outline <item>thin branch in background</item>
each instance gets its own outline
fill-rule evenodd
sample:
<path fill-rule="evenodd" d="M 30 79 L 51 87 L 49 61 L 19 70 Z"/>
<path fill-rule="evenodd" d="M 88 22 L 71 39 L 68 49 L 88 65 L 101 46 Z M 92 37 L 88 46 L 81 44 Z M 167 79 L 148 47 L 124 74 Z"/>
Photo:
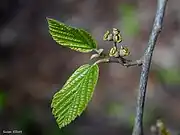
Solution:
<path fill-rule="evenodd" d="M 149 38 L 148 46 L 143 57 L 143 61 L 141 74 L 139 87 L 139 91 L 137 101 L 136 115 L 135 119 L 133 132 L 132 135 L 143 135 L 143 115 L 146 92 L 146 89 L 147 85 L 148 77 L 151 61 L 154 48 L 159 34 L 161 30 L 164 16 L 166 5 L 168 0 L 157 0 L 157 9 L 155 18 L 151 34 Z"/>

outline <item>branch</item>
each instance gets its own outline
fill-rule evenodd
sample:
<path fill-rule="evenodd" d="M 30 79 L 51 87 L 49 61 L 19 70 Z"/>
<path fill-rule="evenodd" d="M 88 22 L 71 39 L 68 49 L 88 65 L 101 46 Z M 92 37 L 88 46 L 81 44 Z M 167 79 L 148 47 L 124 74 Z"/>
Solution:
<path fill-rule="evenodd" d="M 146 94 L 146 90 L 148 78 L 149 71 L 152 57 L 153 52 L 157 39 L 162 27 L 163 17 L 164 19 L 165 8 L 168 0 L 157 0 L 158 4 L 157 5 L 157 9 L 155 18 L 151 34 L 149 38 L 148 46 L 145 52 L 143 59 L 141 75 L 140 79 L 139 90 L 137 102 L 136 115 L 135 120 L 134 127 L 132 135 L 143 135 L 143 115 L 145 99 Z"/>
<path fill-rule="evenodd" d="M 122 57 L 117 57 L 119 58 L 113 57 L 108 57 L 106 58 L 102 58 L 95 61 L 94 63 L 98 64 L 99 63 L 116 63 L 121 64 L 121 65 L 126 67 L 135 66 L 141 66 L 143 61 L 143 59 L 141 59 L 134 61 L 129 60 Z M 94 54 L 90 57 L 93 58 L 91 57 L 96 57 L 96 54 Z M 98 58 L 100 57 L 98 56 L 97 56 Z"/>
<path fill-rule="evenodd" d="M 128 60 L 122 57 L 117 58 L 113 57 L 110 57 L 109 61 L 107 62 L 110 63 L 118 63 L 126 67 L 135 66 L 141 66 L 143 61 L 142 59 L 136 60 L 134 61 Z"/>

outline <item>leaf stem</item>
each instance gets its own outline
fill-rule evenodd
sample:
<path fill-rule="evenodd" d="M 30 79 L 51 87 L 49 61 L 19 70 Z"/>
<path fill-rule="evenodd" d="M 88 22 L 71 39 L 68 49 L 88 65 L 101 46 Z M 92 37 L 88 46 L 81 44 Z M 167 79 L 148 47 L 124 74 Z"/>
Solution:
<path fill-rule="evenodd" d="M 100 59 L 93 63 L 95 64 L 104 63 L 108 63 L 109 62 L 109 58 L 102 58 L 104 59 Z"/>

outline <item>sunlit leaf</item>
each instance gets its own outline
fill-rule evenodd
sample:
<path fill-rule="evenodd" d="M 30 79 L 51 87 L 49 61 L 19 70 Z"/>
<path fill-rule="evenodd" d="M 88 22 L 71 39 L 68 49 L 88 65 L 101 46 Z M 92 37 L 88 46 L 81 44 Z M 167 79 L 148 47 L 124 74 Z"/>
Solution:
<path fill-rule="evenodd" d="M 53 97 L 52 104 L 51 102 L 52 112 L 55 117 L 58 124 L 60 128 L 65 126 L 75 119 L 75 118 L 81 114 L 86 107 L 88 103 L 92 97 L 94 89 L 96 85 L 98 79 L 99 69 L 97 64 L 91 65 L 87 64 L 78 68 L 67 81 L 61 90 L 56 93 Z"/>
<path fill-rule="evenodd" d="M 89 52 L 97 48 L 95 42 L 89 33 L 82 29 L 80 29 L 68 26 L 64 24 L 53 19 L 47 18 L 49 29 L 49 31 L 53 39 L 59 44 L 63 46 L 68 47 L 74 50 L 81 52 Z"/>

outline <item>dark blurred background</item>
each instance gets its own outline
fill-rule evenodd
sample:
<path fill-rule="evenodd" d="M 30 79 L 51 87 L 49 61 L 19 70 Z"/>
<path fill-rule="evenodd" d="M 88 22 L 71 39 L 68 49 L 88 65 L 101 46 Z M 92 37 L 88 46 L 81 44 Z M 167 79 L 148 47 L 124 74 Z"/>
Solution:
<path fill-rule="evenodd" d="M 136 99 L 140 74 L 140 67 L 125 68 L 117 64 L 100 64 L 100 77 L 92 100 L 84 113 L 68 126 L 60 130 L 57 125 L 55 120 L 52 115 L 50 105 L 53 94 L 61 87 L 76 68 L 83 64 L 87 63 L 91 54 L 82 54 L 57 45 L 52 39 L 48 32 L 48 27 L 46 17 L 51 17 L 72 26 L 83 28 L 90 32 L 97 41 L 99 47 L 108 50 L 111 46 L 111 44 L 102 40 L 102 36 L 106 30 L 110 30 L 114 27 L 121 29 L 123 40 L 123 44 L 129 46 L 131 53 L 130 59 L 138 59 L 143 53 L 147 45 L 148 37 L 151 30 L 154 16 L 156 8 L 157 0 L 1 0 L 0 3 L 0 127 L 1 133 L 6 130 L 21 130 L 23 135 L 131 135 L 135 113 Z M 150 135 L 150 127 L 155 123 L 156 119 L 161 118 L 166 124 L 172 135 L 177 135 L 180 131 L 180 34 L 180 0 L 168 1 L 162 33 L 159 38 L 155 49 L 149 78 L 147 98 L 145 109 L 144 123 L 146 135 Z"/>

